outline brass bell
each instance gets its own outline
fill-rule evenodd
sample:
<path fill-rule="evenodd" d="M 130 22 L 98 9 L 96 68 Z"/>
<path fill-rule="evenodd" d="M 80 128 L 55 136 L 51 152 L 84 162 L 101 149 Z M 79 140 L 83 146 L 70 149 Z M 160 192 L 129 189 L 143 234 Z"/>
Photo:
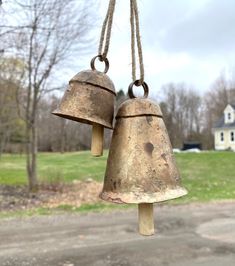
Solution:
<path fill-rule="evenodd" d="M 159 106 L 147 98 L 148 92 L 148 87 L 146 83 L 142 84 L 145 91 L 145 98 L 133 98 L 135 97 L 132 91 L 133 84 L 137 85 L 137 83 L 132 83 L 129 87 L 129 95 L 131 99 L 124 102 L 120 107 L 116 116 L 116 120 L 110 148 L 108 158 L 103 187 L 100 197 L 104 200 L 116 203 L 137 203 L 139 208 L 139 232 L 144 235 L 150 235 L 154 234 L 153 212 L 153 202 L 160 202 L 180 197 L 188 193 L 180 184 L 180 176 L 175 161 L 167 131 L 163 120 L 162 113 Z"/>
<path fill-rule="evenodd" d="M 113 128 L 114 103 L 116 94 L 114 85 L 110 78 L 106 74 L 109 67 L 109 63 L 107 58 L 103 59 L 99 54 L 91 60 L 91 70 L 88 70 L 80 72 L 69 81 L 69 85 L 57 109 L 53 113 L 53 114 L 61 117 L 79 122 L 90 124 L 93 126 L 92 135 L 92 155 L 99 156 L 103 154 L 103 137 L 104 127 L 111 129 Z M 101 61 L 105 61 L 105 70 L 102 72 L 96 70 L 94 64 L 97 58 Z"/>

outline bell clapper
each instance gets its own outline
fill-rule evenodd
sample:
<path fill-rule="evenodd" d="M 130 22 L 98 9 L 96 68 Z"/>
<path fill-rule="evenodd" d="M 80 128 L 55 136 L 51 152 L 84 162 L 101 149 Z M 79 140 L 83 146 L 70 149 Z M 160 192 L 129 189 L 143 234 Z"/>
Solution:
<path fill-rule="evenodd" d="M 102 156 L 103 154 L 103 145 L 104 127 L 102 125 L 95 123 L 94 122 L 92 129 L 92 137 L 91 152 L 93 156 Z"/>
<path fill-rule="evenodd" d="M 142 203 L 138 204 L 139 225 L 139 233 L 146 236 L 149 236 L 154 234 L 154 227 L 153 208 L 153 203 Z"/>

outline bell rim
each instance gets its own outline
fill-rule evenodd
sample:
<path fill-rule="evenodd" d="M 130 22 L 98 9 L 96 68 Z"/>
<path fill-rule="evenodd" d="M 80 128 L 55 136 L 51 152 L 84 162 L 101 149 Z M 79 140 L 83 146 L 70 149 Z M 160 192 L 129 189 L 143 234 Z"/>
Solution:
<path fill-rule="evenodd" d="M 101 199 L 109 202 L 123 204 L 121 203 L 128 204 L 153 203 L 162 202 L 174 199 L 179 198 L 188 194 L 188 192 L 185 188 L 181 187 L 175 187 L 177 188 L 167 189 L 164 191 L 150 193 L 142 192 L 129 192 L 125 193 L 119 192 L 106 191 L 102 191 L 99 196 Z"/>
<path fill-rule="evenodd" d="M 92 119 L 85 117 L 81 117 L 79 118 L 74 116 L 74 115 L 67 113 L 63 113 L 60 111 L 56 109 L 56 110 L 52 112 L 52 114 L 60 117 L 66 119 L 77 122 L 91 125 L 96 124 L 98 124 L 104 126 L 104 127 L 109 129 L 113 129 L 113 127 L 111 123 L 108 123 L 103 120 L 97 121 L 99 120 Z"/>

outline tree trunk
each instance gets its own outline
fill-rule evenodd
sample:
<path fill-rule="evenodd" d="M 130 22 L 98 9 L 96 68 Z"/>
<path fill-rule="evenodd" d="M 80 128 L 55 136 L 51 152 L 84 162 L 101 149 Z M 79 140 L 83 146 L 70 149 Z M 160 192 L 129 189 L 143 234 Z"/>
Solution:
<path fill-rule="evenodd" d="M 0 159 L 1 159 L 3 151 L 4 147 L 3 149 L 3 141 L 0 141 Z"/>
<path fill-rule="evenodd" d="M 9 135 L 8 137 L 9 133 L 7 128 L 6 128 L 4 133 L 3 134 L 3 135 L 0 141 L 0 159 L 2 155 L 5 149 L 5 148 L 7 145 L 9 141 Z"/>
<path fill-rule="evenodd" d="M 0 142 L 0 159 L 2 156 L 2 154 L 4 150 L 5 138 L 5 134 L 4 134 L 1 139 Z"/>
<path fill-rule="evenodd" d="M 32 192 L 36 192 L 38 189 L 37 170 L 37 128 L 35 123 L 27 127 L 27 131 L 26 133 L 28 137 L 28 141 L 26 146 L 27 166 L 27 174 L 29 187 L 29 191 Z"/>
<path fill-rule="evenodd" d="M 32 170 L 31 174 L 32 174 L 31 178 L 32 182 L 32 190 L 37 190 L 38 188 L 37 171 L 37 126 L 35 123 L 32 128 L 32 147 L 31 145 L 32 151 L 32 167 L 31 165 Z"/>
<path fill-rule="evenodd" d="M 61 135 L 60 140 L 60 153 L 62 153 L 62 155 L 65 151 L 65 146 L 66 134 L 66 130 L 65 126 L 66 128 L 66 123 L 65 119 L 61 119 L 61 132 L 60 137 Z"/>

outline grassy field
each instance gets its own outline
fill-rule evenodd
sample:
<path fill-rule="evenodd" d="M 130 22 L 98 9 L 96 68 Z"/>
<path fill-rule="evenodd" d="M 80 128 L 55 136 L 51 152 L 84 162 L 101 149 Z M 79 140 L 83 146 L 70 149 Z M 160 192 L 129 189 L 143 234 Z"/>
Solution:
<path fill-rule="evenodd" d="M 38 167 L 39 177 L 40 181 L 47 181 L 52 182 L 57 181 L 70 182 L 74 180 L 84 180 L 88 178 L 93 178 L 94 180 L 101 181 L 103 178 L 105 166 L 107 158 L 107 151 L 104 156 L 100 157 L 92 157 L 89 152 L 78 152 L 76 153 L 66 153 L 62 154 L 58 153 L 40 153 L 38 157 Z M 25 161 L 25 156 L 11 155 L 8 154 L 3 156 L 0 160 L 0 184 L 15 185 L 25 185 L 27 182 L 26 176 Z"/>
<path fill-rule="evenodd" d="M 205 201 L 227 199 L 235 199 L 235 153 L 231 152 L 203 152 L 201 153 L 180 153 L 175 155 L 181 173 L 183 185 L 188 189 L 189 195 L 173 202 L 180 203 L 196 201 Z M 63 154 L 55 153 L 39 153 L 38 162 L 39 177 L 41 181 L 56 182 L 70 182 L 75 179 L 80 180 L 84 180 L 88 178 L 92 178 L 98 181 L 103 181 L 104 174 L 107 156 L 107 151 L 103 157 L 97 158 L 92 157 L 89 152 L 78 152 L 74 153 L 67 153 Z M 15 185 L 25 185 L 27 182 L 25 168 L 25 157 L 17 155 L 4 155 L 0 160 L 0 184 Z"/>

